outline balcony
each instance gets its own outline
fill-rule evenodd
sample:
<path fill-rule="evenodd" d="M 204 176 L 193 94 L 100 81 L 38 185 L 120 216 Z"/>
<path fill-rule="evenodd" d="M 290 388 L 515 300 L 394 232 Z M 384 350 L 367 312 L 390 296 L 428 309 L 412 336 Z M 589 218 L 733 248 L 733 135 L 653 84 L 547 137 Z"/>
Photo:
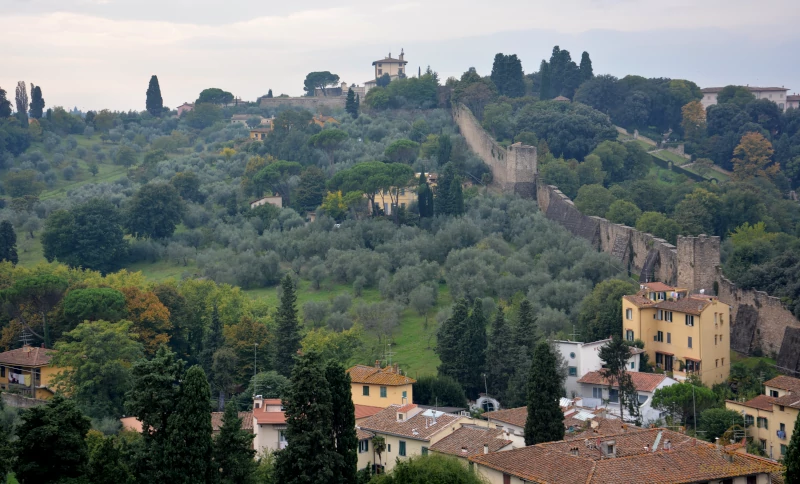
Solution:
<path fill-rule="evenodd" d="M 782 430 L 777 430 L 776 433 L 777 437 L 782 440 L 786 440 L 787 436 L 786 437 L 786 432 Z"/>

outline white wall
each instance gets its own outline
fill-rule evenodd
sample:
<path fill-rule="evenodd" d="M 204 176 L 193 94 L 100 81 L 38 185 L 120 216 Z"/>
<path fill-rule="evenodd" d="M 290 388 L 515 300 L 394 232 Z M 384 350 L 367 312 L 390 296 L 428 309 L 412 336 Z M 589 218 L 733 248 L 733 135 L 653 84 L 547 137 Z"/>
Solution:
<path fill-rule="evenodd" d="M 557 341 L 556 344 L 563 358 L 567 361 L 568 367 L 573 367 L 577 369 L 577 376 L 568 376 L 565 382 L 566 396 L 569 398 L 582 395 L 582 390 L 578 380 L 589 372 L 602 370 L 602 361 L 599 356 L 600 348 L 609 340 L 603 340 L 590 343 L 585 343 L 566 341 Z M 627 371 L 634 372 L 639 370 L 639 362 L 640 354 L 632 356 L 628 361 L 627 367 Z M 591 389 L 589 395 L 591 398 Z M 570 356 L 574 353 L 574 357 Z"/>

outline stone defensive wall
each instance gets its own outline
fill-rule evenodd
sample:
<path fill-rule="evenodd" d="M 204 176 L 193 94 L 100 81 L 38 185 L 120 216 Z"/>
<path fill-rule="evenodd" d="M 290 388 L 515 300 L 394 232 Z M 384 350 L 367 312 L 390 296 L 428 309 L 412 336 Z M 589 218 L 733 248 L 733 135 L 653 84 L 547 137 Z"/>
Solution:
<path fill-rule="evenodd" d="M 263 97 L 259 99 L 259 107 L 276 107 L 282 105 L 286 105 L 294 107 L 300 107 L 312 110 L 322 106 L 334 108 L 345 108 L 346 97 L 340 96 L 329 96 L 327 97 L 277 97 L 269 98 Z"/>
<path fill-rule="evenodd" d="M 493 184 L 505 191 L 517 193 L 526 198 L 534 198 L 536 189 L 537 157 L 537 151 L 536 147 L 515 143 L 506 149 L 500 145 L 485 131 L 469 109 L 461 104 L 453 106 L 453 118 L 471 150 L 483 159 L 492 171 Z"/>
<path fill-rule="evenodd" d="M 529 198 L 536 197 L 539 208 L 548 219 L 555 221 L 577 236 L 586 239 L 596 248 L 611 255 L 618 264 L 618 268 L 639 277 L 640 282 L 659 281 L 696 292 L 702 289 L 708 294 L 717 294 L 721 301 L 731 305 L 731 349 L 750 355 L 760 352 L 767 356 L 777 357 L 777 366 L 781 372 L 800 377 L 800 323 L 779 299 L 764 292 L 740 288 L 722 275 L 720 256 L 720 238 L 715 236 L 678 237 L 676 247 L 665 240 L 624 225 L 613 223 L 603 218 L 581 214 L 570 199 L 555 186 L 544 184 L 539 180 L 534 148 L 512 146 L 507 150 L 495 142 L 491 135 L 486 133 L 468 109 L 460 104 L 453 109 L 453 116 L 469 146 L 492 170 L 495 183 L 505 191 L 512 191 Z M 533 160 L 528 156 L 517 157 L 518 152 L 529 148 L 533 150 Z"/>

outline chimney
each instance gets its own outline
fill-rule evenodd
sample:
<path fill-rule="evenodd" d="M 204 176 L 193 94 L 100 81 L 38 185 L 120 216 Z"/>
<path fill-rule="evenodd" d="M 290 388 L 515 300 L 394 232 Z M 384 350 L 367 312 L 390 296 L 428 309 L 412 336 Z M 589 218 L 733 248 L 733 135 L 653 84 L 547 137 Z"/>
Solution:
<path fill-rule="evenodd" d="M 399 374 L 399 365 L 398 363 L 394 363 L 393 367 L 393 371 L 395 374 Z"/>
<path fill-rule="evenodd" d="M 720 440 L 718 436 L 716 439 L 715 437 L 715 444 L 717 449 L 721 449 L 722 447 L 719 441 Z"/>
<path fill-rule="evenodd" d="M 484 444 L 483 448 L 483 452 L 484 454 L 488 454 L 489 452 L 489 448 L 488 444 Z"/>
<path fill-rule="evenodd" d="M 399 57 L 399 60 L 402 61 L 404 60 L 404 51 L 401 47 L 401 53 Z"/>
<path fill-rule="evenodd" d="M 380 360 L 376 360 L 375 363 L 375 368 L 376 368 L 380 369 L 381 367 Z"/>
<path fill-rule="evenodd" d="M 462 454 L 467 454 L 468 452 L 468 450 L 466 446 L 462 446 L 461 451 Z"/>
<path fill-rule="evenodd" d="M 258 409 L 263 408 L 263 396 L 261 395 L 255 395 L 253 401 L 253 409 Z"/>

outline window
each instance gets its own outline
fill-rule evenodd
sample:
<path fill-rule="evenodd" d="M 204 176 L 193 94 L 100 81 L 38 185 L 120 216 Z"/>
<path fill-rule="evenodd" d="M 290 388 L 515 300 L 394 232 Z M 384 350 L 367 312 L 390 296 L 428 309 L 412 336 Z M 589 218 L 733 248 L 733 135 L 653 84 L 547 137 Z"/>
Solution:
<path fill-rule="evenodd" d="M 668 332 L 667 335 L 667 343 L 670 344 L 671 344 L 671 333 Z"/>
<path fill-rule="evenodd" d="M 754 417 L 751 415 L 745 415 L 745 425 L 748 426 L 752 426 L 754 423 Z"/>
<path fill-rule="evenodd" d="M 632 309 L 626 309 L 626 319 L 628 320 L 632 320 Z"/>
<path fill-rule="evenodd" d="M 723 335 L 721 334 L 720 333 L 719 338 L 720 343 L 721 343 L 723 339 Z"/>
<path fill-rule="evenodd" d="M 428 455 L 428 447 L 422 447 L 421 450 L 421 455 L 426 456 L 424 455 Z"/>
<path fill-rule="evenodd" d="M 632 330 L 626 330 L 626 340 L 629 341 L 634 341 L 634 331 Z"/>
<path fill-rule="evenodd" d="M 780 452 L 782 456 L 787 454 L 787 446 L 783 444 L 780 444 Z"/>
<path fill-rule="evenodd" d="M 511 476 L 508 474 L 503 474 L 503 484 L 511 484 Z"/>
<path fill-rule="evenodd" d="M 400 195 L 405 195 L 405 188 L 401 188 L 400 191 Z"/>
<path fill-rule="evenodd" d="M 688 326 L 694 326 L 694 316 L 690 315 L 686 315 L 685 318 L 685 324 Z"/>
<path fill-rule="evenodd" d="M 762 451 L 766 451 L 767 449 L 767 441 L 764 439 L 760 439 L 760 444 Z"/>
<path fill-rule="evenodd" d="M 602 392 L 602 388 L 600 387 L 593 387 L 592 390 L 592 398 L 598 399 L 602 399 L 603 397 Z"/>
<path fill-rule="evenodd" d="M 572 377 L 577 377 L 577 368 L 575 367 L 569 367 L 568 371 L 568 375 Z"/>
<path fill-rule="evenodd" d="M 5 377 L 6 375 L 6 370 L 5 366 L 0 366 L 0 377 Z"/>
<path fill-rule="evenodd" d="M 661 353 L 656 353 L 656 365 L 660 368 L 663 364 L 664 355 Z"/>
<path fill-rule="evenodd" d="M 760 428 L 768 429 L 768 419 L 763 417 L 758 417 L 757 420 L 757 427 Z"/>
<path fill-rule="evenodd" d="M 719 359 L 716 359 L 715 362 L 715 367 L 719 367 Z"/>
<path fill-rule="evenodd" d="M 654 316 L 655 319 L 659 320 L 663 320 L 663 315 L 664 311 L 662 310 L 658 310 Z"/>
<path fill-rule="evenodd" d="M 382 69 L 378 69 L 378 75 L 381 76 L 382 74 Z"/>
<path fill-rule="evenodd" d="M 721 364 L 724 368 L 725 364 L 725 358 L 721 358 Z"/>
<path fill-rule="evenodd" d="M 746 484 L 757 484 L 757 476 L 747 476 Z"/>
<path fill-rule="evenodd" d="M 380 387 L 380 397 L 382 398 L 386 398 L 387 396 L 387 388 L 385 387 Z"/>
<path fill-rule="evenodd" d="M 405 391 L 402 391 L 402 398 L 405 399 L 407 398 L 407 391 L 403 390 Z"/>
<path fill-rule="evenodd" d="M 399 455 L 402 456 L 406 456 L 406 442 L 404 441 L 399 441 Z"/>
<path fill-rule="evenodd" d="M 785 432 L 785 425 L 784 423 L 780 423 L 780 431 Z"/>
<path fill-rule="evenodd" d="M 638 401 L 639 405 L 643 405 L 646 402 L 648 398 L 646 395 L 638 394 Z"/>
<path fill-rule="evenodd" d="M 662 331 L 658 331 L 656 335 L 654 337 L 654 341 L 659 342 L 663 342 L 664 340 L 664 336 Z"/>
<path fill-rule="evenodd" d="M 390 453 L 391 451 L 391 444 L 387 444 L 387 453 Z"/>
<path fill-rule="evenodd" d="M 718 337 L 719 336 L 715 335 L 715 340 L 714 338 L 715 344 L 716 346 L 718 342 Z"/>
<path fill-rule="evenodd" d="M 635 368 L 635 362 L 631 362 L 630 365 L 630 367 L 633 371 Z"/>
<path fill-rule="evenodd" d="M 688 348 L 692 348 L 693 346 L 693 344 L 692 337 L 688 337 Z"/>
<path fill-rule="evenodd" d="M 779 396 L 779 392 L 776 390 L 770 390 L 769 393 L 770 396 L 774 398 L 778 398 Z"/>
<path fill-rule="evenodd" d="M 369 386 L 365 385 L 362 388 L 362 395 L 365 396 L 369 396 L 370 392 Z"/>
<path fill-rule="evenodd" d="M 360 453 L 364 453 L 368 452 L 369 448 L 369 439 L 359 440 L 359 447 L 358 452 Z"/>
<path fill-rule="evenodd" d="M 672 322 L 673 320 L 673 313 L 670 311 L 666 311 L 665 314 L 665 320 L 669 322 Z"/>
<path fill-rule="evenodd" d="M 614 403 L 618 403 L 619 401 L 619 390 L 615 389 L 610 389 L 609 392 L 609 402 Z"/>

